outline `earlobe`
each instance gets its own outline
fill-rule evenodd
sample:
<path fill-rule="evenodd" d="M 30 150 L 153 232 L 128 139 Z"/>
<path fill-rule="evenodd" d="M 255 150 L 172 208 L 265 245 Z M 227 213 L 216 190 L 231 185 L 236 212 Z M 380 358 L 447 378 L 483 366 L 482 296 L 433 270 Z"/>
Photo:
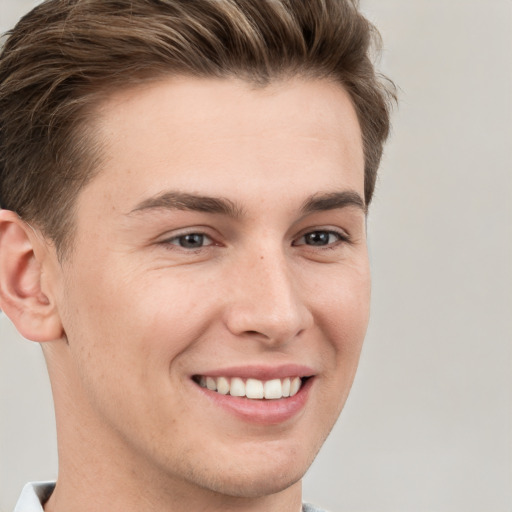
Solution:
<path fill-rule="evenodd" d="M 0 307 L 12 321 L 18 330 L 25 338 L 40 342 L 56 340 L 62 336 L 62 326 L 54 302 L 42 288 L 41 281 L 43 266 L 41 255 L 43 251 L 41 247 L 36 248 L 35 244 L 43 245 L 37 238 L 34 231 L 12 211 L 0 210 Z"/>

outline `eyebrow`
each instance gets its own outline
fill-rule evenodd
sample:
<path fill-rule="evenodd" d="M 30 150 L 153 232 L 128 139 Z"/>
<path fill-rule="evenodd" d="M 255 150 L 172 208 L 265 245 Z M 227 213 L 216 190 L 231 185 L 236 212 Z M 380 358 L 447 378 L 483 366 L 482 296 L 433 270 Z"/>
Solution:
<path fill-rule="evenodd" d="M 305 201 L 301 209 L 304 214 L 320 211 L 325 211 L 350 207 L 355 207 L 363 211 L 366 216 L 367 212 L 367 207 L 363 199 L 359 193 L 350 190 L 336 192 L 315 194 L 315 195 Z"/>
<path fill-rule="evenodd" d="M 220 197 L 212 197 L 174 191 L 169 191 L 144 200 L 135 207 L 128 215 L 140 212 L 156 209 L 178 210 L 195 211 L 208 213 L 221 214 L 236 218 L 242 217 L 242 208 L 237 205 L 229 199 Z"/>
<path fill-rule="evenodd" d="M 227 198 L 206 196 L 174 191 L 168 191 L 146 199 L 139 203 L 134 209 L 130 211 L 129 215 L 155 209 L 195 211 L 225 215 L 234 218 L 239 218 L 243 216 L 243 208 Z M 361 210 L 366 214 L 367 210 L 364 200 L 357 192 L 350 190 L 337 192 L 321 193 L 313 195 L 304 202 L 301 208 L 303 214 L 349 207 L 355 207 Z"/>

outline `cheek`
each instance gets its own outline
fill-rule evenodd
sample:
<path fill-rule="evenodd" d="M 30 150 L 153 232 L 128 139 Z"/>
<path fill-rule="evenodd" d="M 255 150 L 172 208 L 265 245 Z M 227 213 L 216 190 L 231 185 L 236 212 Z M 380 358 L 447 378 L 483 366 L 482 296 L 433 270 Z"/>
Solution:
<path fill-rule="evenodd" d="M 130 272 L 104 272 L 100 270 L 93 275 L 83 274 L 81 281 L 76 280 L 68 288 L 69 292 L 66 300 L 70 319 L 76 318 L 80 325 L 67 324 L 70 328 L 68 335 L 77 339 L 77 344 L 87 348 L 90 357 L 97 359 L 96 366 L 104 366 L 104 361 L 116 368 L 123 366 L 128 368 L 132 377 L 139 379 L 166 375 L 166 367 L 183 352 L 191 347 L 211 325 L 215 318 L 221 317 L 215 296 L 206 289 L 203 283 L 192 283 L 188 276 L 181 277 L 170 271 L 147 271 L 139 272 L 132 268 Z M 149 372 L 160 367 L 163 372 Z"/>
<path fill-rule="evenodd" d="M 317 294 L 319 301 L 316 305 L 318 316 L 322 318 L 321 324 L 325 327 L 328 336 L 336 350 L 347 355 L 354 352 L 358 355 L 365 336 L 369 318 L 371 287 L 370 271 L 364 260 L 359 266 L 345 269 L 324 282 L 324 290 L 323 294 Z"/>
<path fill-rule="evenodd" d="M 333 423 L 338 416 L 346 401 L 355 376 L 369 320 L 370 290 L 370 272 L 362 268 L 359 272 L 345 274 L 342 279 L 332 282 L 327 295 L 320 307 L 323 312 L 322 333 L 327 341 L 325 354 L 326 372 L 327 379 L 322 379 L 325 387 L 325 392 L 321 400 L 324 407 Z"/>

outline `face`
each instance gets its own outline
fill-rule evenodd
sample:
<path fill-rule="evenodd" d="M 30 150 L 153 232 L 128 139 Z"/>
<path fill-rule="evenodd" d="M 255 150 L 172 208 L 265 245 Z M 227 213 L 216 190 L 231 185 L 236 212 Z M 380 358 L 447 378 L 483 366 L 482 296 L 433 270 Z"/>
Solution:
<path fill-rule="evenodd" d="M 55 399 L 74 404 L 66 413 L 70 431 L 80 424 L 89 431 L 88 458 L 97 455 L 119 473 L 142 475 L 155 484 L 196 488 L 232 496 L 256 496 L 278 492 L 300 479 L 335 422 L 351 387 L 368 321 L 370 283 L 365 234 L 363 155 L 358 121 L 348 96 L 339 86 L 323 81 L 294 80 L 256 89 L 235 80 L 204 80 L 184 78 L 158 82 L 114 95 L 102 106 L 96 130 L 107 154 L 100 173 L 81 192 L 76 207 L 76 231 L 73 254 L 59 269 L 58 306 L 67 341 L 58 345 L 59 375 L 65 375 L 66 385 L 57 390 Z"/>

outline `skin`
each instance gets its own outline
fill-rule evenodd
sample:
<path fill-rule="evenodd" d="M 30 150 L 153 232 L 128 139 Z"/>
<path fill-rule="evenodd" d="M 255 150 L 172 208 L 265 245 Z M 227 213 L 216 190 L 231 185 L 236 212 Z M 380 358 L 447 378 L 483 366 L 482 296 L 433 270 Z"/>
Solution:
<path fill-rule="evenodd" d="M 59 445 L 59 482 L 44 510 L 50 512 L 97 510 L 124 511 L 203 511 L 226 510 L 299 512 L 302 478 L 339 415 L 353 381 L 369 316 L 370 281 L 365 228 L 365 208 L 351 201 L 305 212 L 304 204 L 317 196 L 340 193 L 364 197 L 364 164 L 360 128 L 348 95 L 340 86 L 326 81 L 293 79 L 257 89 L 240 80 L 168 79 L 114 94 L 98 108 L 97 136 L 105 142 L 105 158 L 100 173 L 81 191 L 75 208 L 76 232 L 71 255 L 60 263 L 52 244 L 10 212 L 0 211 L 0 304 L 25 336 L 43 343 L 55 400 Z M 293 417 L 269 425 L 243 419 L 217 404 L 190 378 L 234 367 L 251 367 L 270 372 L 284 365 L 305 365 L 313 376 L 305 402 Z M 217 213 L 165 207 L 149 208 L 166 191 L 224 199 L 235 211 Z M 205 234 L 195 248 L 183 247 L 185 234 Z M 319 236 L 326 245 L 310 245 Z"/>

